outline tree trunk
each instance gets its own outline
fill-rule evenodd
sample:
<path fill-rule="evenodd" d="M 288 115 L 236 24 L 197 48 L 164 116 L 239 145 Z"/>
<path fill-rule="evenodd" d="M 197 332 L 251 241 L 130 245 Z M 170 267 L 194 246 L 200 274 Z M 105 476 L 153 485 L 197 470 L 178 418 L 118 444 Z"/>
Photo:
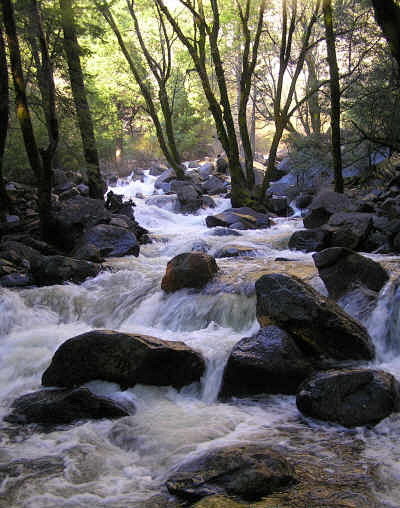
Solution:
<path fill-rule="evenodd" d="M 332 152 L 334 172 L 335 191 L 341 193 L 344 191 L 344 186 L 342 172 L 341 143 L 340 120 L 340 91 L 339 74 L 336 55 L 335 42 L 335 37 L 333 29 L 333 16 L 331 0 L 323 0 L 323 10 L 326 39 L 328 62 L 330 74 L 331 116 L 331 130 Z"/>
<path fill-rule="evenodd" d="M 321 108 L 319 102 L 318 92 L 316 92 L 311 94 L 307 102 L 309 111 L 312 131 L 313 133 L 318 135 L 321 134 Z M 318 88 L 318 80 L 316 68 L 315 63 L 315 57 L 311 51 L 306 58 L 306 62 L 308 71 L 307 86 L 307 94 Z"/>
<path fill-rule="evenodd" d="M 72 0 L 60 0 L 60 5 L 61 19 L 64 35 L 64 48 L 67 60 L 72 93 L 74 101 L 83 147 L 85 160 L 87 164 L 89 192 L 90 197 L 99 199 L 103 199 L 104 193 L 104 183 L 100 174 L 99 161 L 92 118 L 86 94 L 82 69 L 80 61 L 80 50 L 75 27 Z"/>
<path fill-rule="evenodd" d="M 8 128 L 9 110 L 8 76 L 8 71 L 6 57 L 5 42 L 3 36 L 2 30 L 0 25 L 0 214 L 9 210 L 10 206 L 10 202 L 7 194 L 3 177 L 3 161 Z"/>
<path fill-rule="evenodd" d="M 375 18 L 388 42 L 392 55 L 396 59 L 400 72 L 400 6 L 393 0 L 372 0 L 372 4 L 374 9 Z"/>

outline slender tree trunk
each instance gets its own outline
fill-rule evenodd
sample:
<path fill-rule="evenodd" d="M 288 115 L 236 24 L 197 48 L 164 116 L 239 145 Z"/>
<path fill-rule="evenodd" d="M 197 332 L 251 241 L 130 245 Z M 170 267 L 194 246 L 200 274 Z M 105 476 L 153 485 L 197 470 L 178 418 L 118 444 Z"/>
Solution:
<path fill-rule="evenodd" d="M 336 55 L 335 42 L 335 37 L 333 29 L 333 16 L 331 0 L 323 0 L 323 9 L 328 61 L 330 76 L 331 114 L 331 129 L 332 151 L 334 173 L 335 191 L 341 193 L 344 191 L 344 186 L 342 172 L 341 143 L 340 120 L 340 91 L 339 74 Z"/>
<path fill-rule="evenodd" d="M 67 60 L 72 93 L 75 105 L 77 117 L 83 145 L 84 155 L 88 168 L 88 174 L 89 194 L 91 198 L 103 199 L 104 193 L 104 183 L 101 176 L 99 165 L 99 160 L 94 131 L 92 118 L 87 98 L 82 69 L 80 61 L 80 50 L 75 27 L 72 0 L 60 0 L 60 6 L 61 18 L 64 35 L 64 48 Z"/>
<path fill-rule="evenodd" d="M 257 92 L 257 88 L 254 82 L 253 89 L 252 106 L 251 119 L 250 134 L 251 144 L 251 148 L 253 155 L 253 157 L 255 157 L 256 149 L 256 114 Z"/>
<path fill-rule="evenodd" d="M 310 115 L 311 128 L 313 133 L 318 135 L 321 134 L 321 108 L 319 102 L 318 92 L 316 92 L 311 94 L 307 102 L 308 106 L 308 110 Z M 307 86 L 307 93 L 317 89 L 318 87 L 318 80 L 314 56 L 311 51 L 306 58 L 306 62 L 308 71 Z"/>
<path fill-rule="evenodd" d="M 20 125 L 25 147 L 30 164 L 38 183 L 38 200 L 40 220 L 41 235 L 43 239 L 48 239 L 50 234 L 51 192 L 51 179 L 46 179 L 51 172 L 51 162 L 52 158 L 51 139 L 48 149 L 41 152 L 38 147 L 34 133 L 25 88 L 26 86 L 22 69 L 21 56 L 16 30 L 14 13 L 12 4 L 10 0 L 1 0 L 4 21 L 10 57 L 12 74 L 15 91 L 15 97 L 17 118 Z"/>
<path fill-rule="evenodd" d="M 389 44 L 390 49 L 393 56 L 396 60 L 400 71 L 400 6 L 393 0 L 372 0 L 372 4 L 374 9 L 375 19 L 381 28 L 384 35 Z"/>
<path fill-rule="evenodd" d="M 2 30 L 0 25 L 0 214 L 9 210 L 10 206 L 10 202 L 6 190 L 2 171 L 3 167 L 3 161 L 8 128 L 9 112 L 9 103 L 8 80 L 8 71 L 6 57 L 5 42 L 3 36 Z"/>

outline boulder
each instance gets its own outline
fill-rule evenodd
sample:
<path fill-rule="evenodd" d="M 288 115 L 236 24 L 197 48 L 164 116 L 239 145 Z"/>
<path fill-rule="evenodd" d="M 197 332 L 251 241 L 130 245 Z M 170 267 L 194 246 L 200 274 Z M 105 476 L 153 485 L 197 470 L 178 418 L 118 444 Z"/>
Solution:
<path fill-rule="evenodd" d="M 312 363 L 303 353 L 296 344 L 293 338 L 283 330 L 275 326 L 267 326 L 251 337 L 243 338 L 233 347 L 225 367 L 220 393 L 220 397 L 239 396 L 244 396 L 262 393 L 273 394 L 295 394 L 301 382 L 309 376 L 313 370 Z"/>
<path fill-rule="evenodd" d="M 168 262 L 165 275 L 162 280 L 161 287 L 165 292 L 174 292 L 183 288 L 195 288 L 199 289 L 205 286 L 213 277 L 218 272 L 218 267 L 215 261 L 214 257 L 208 255 L 204 253 L 196 252 L 188 252 L 176 256 Z"/>
<path fill-rule="evenodd" d="M 74 251 L 72 256 L 76 259 L 80 259 L 90 261 L 96 263 L 101 263 L 104 261 L 104 257 L 102 256 L 99 248 L 92 244 L 88 243 L 78 247 Z"/>
<path fill-rule="evenodd" d="M 310 286 L 296 277 L 275 273 L 261 276 L 256 282 L 257 308 L 257 318 L 262 327 L 273 324 L 281 328 L 291 335 L 300 349 L 311 355 L 317 355 L 337 360 L 370 360 L 374 358 L 374 347 L 372 341 L 365 328 L 359 323 L 348 315 L 332 300 L 321 295 Z"/>
<path fill-rule="evenodd" d="M 67 390 L 63 389 L 49 390 L 42 390 L 24 395 L 15 400 L 12 405 L 13 410 L 9 415 L 5 417 L 5 420 L 12 423 L 25 424 L 33 423 L 47 425 L 67 424 L 77 420 L 94 419 L 106 418 L 111 419 L 128 416 L 126 410 L 114 402 L 110 399 L 94 395 L 86 388 L 80 388 Z"/>
<path fill-rule="evenodd" d="M 163 174 L 166 170 L 166 168 L 164 167 L 156 166 L 152 166 L 149 171 L 149 175 L 156 177 L 157 177 Z"/>
<path fill-rule="evenodd" d="M 207 227 L 214 227 L 216 226 L 229 227 L 233 229 L 264 229 L 270 227 L 270 220 L 268 215 L 256 211 L 248 207 L 243 207 L 239 208 L 232 208 L 213 216 L 207 216 L 206 221 Z"/>
<path fill-rule="evenodd" d="M 42 376 L 42 385 L 47 386 L 76 387 L 89 381 L 99 379 L 120 384 L 124 388 L 133 386 L 138 383 L 161 386 L 171 386 L 178 388 L 199 380 L 203 374 L 205 366 L 204 361 L 200 354 L 196 352 L 181 342 L 167 341 L 145 335 L 131 334 L 106 330 L 95 330 L 69 339 L 58 348 L 52 359 L 51 363 Z"/>
<path fill-rule="evenodd" d="M 207 180 L 203 183 L 202 183 L 201 187 L 204 194 L 212 195 L 221 194 L 226 192 L 226 184 L 224 180 L 214 175 L 210 175 Z"/>
<path fill-rule="evenodd" d="M 237 257 L 246 256 L 250 256 L 255 257 L 256 253 L 254 248 L 238 245 L 226 245 L 218 250 L 215 254 L 215 258 Z"/>
<path fill-rule="evenodd" d="M 357 249 L 367 237 L 372 225 L 372 221 L 373 215 L 369 213 L 351 212 L 352 213 L 343 212 L 339 212 L 331 215 L 326 226 L 323 226 L 331 233 L 330 240 L 330 246 L 345 247 L 352 249 Z"/>
<path fill-rule="evenodd" d="M 119 257 L 130 254 L 138 257 L 140 249 L 139 243 L 134 233 L 122 227 L 106 224 L 99 224 L 87 230 L 81 239 L 79 247 L 81 248 L 88 245 L 94 245 L 99 251 L 101 257 Z"/>
<path fill-rule="evenodd" d="M 178 202 L 175 210 L 184 213 L 192 213 L 196 211 L 200 208 L 202 203 L 200 197 L 200 193 L 197 189 L 195 185 L 189 181 L 181 180 L 173 180 L 171 183 L 171 191 L 176 193 Z"/>
<path fill-rule="evenodd" d="M 213 172 L 214 170 L 214 166 L 212 163 L 208 162 L 203 164 L 198 168 L 198 172 L 202 180 L 204 180 L 208 178 Z"/>
<path fill-rule="evenodd" d="M 169 492 L 183 499 L 193 502 L 205 497 L 218 494 L 238 497 L 246 501 L 256 501 L 269 494 L 287 487 L 296 482 L 293 468 L 282 455 L 275 451 L 259 444 L 233 445 L 208 451 L 200 456 L 182 464 L 168 479 L 166 483 Z"/>
<path fill-rule="evenodd" d="M 153 195 L 146 199 L 145 204 L 151 206 L 156 206 L 160 208 L 165 209 L 172 211 L 176 209 L 178 204 L 178 200 L 176 194 L 170 195 Z"/>
<path fill-rule="evenodd" d="M 56 244 L 66 251 L 71 251 L 76 245 L 84 231 L 89 228 L 101 223 L 106 223 L 110 220 L 111 214 L 104 206 L 104 201 L 99 199 L 94 199 L 78 195 L 61 203 L 57 210 L 53 212 L 52 238 Z"/>
<path fill-rule="evenodd" d="M 54 256 L 42 256 L 40 263 L 36 263 L 31 266 L 31 270 L 32 276 L 36 284 L 40 285 L 59 284 L 66 282 L 80 283 L 90 277 L 94 277 L 100 272 L 101 268 L 99 264 L 80 259 L 76 259 L 63 256 L 58 255 Z"/>
<path fill-rule="evenodd" d="M 320 229 L 307 229 L 303 230 L 300 230 L 293 233 L 289 240 L 289 249 L 294 250 L 298 250 L 306 252 L 316 252 L 322 250 L 328 246 L 329 236 L 330 236 L 328 232 L 324 230 Z"/>
<path fill-rule="evenodd" d="M 392 413 L 400 410 L 400 386 L 397 380 L 389 373 L 377 370 L 367 369 L 347 369 L 333 370 L 316 374 L 307 380 L 300 387 L 296 399 L 298 409 L 305 415 L 322 420 L 338 423 L 347 427 L 353 427 L 361 425 L 374 425 Z"/>
<path fill-rule="evenodd" d="M 229 165 L 227 161 L 224 157 L 220 156 L 218 156 L 216 160 L 216 168 L 217 172 L 224 174 L 228 174 L 229 170 Z"/>
<path fill-rule="evenodd" d="M 206 195 L 202 195 L 201 197 L 200 195 L 201 204 L 201 208 L 205 209 L 206 208 L 214 208 L 216 207 L 216 203 L 215 202 L 211 197 L 211 196 Z"/>
<path fill-rule="evenodd" d="M 154 185 L 155 189 L 160 189 L 165 191 L 170 189 L 169 181 L 176 179 L 176 175 L 175 171 L 171 168 L 164 170 L 161 174 L 156 180 Z"/>
<path fill-rule="evenodd" d="M 330 191 L 323 191 L 314 198 L 309 206 L 309 211 L 303 219 L 304 226 L 309 229 L 313 229 L 325 224 L 334 213 L 346 211 L 355 211 L 358 206 L 349 199 L 346 195 Z"/>
<path fill-rule="evenodd" d="M 313 199 L 313 195 L 310 193 L 302 193 L 296 198 L 295 203 L 296 208 L 301 209 L 305 209 L 309 206 Z"/>
<path fill-rule="evenodd" d="M 285 217 L 292 214 L 294 212 L 289 205 L 287 196 L 277 196 L 273 195 L 273 196 L 265 200 L 265 205 L 268 210 L 273 213 L 279 216 Z"/>
<path fill-rule="evenodd" d="M 241 236 L 243 235 L 239 231 L 224 227 L 216 227 L 212 230 L 211 230 L 209 234 L 213 236 Z"/>
<path fill-rule="evenodd" d="M 338 299 L 359 286 L 363 286 L 378 293 L 389 279 L 387 271 L 378 263 L 347 248 L 341 247 L 331 247 L 313 255 L 315 265 L 328 291 L 329 296 L 334 299 Z"/>

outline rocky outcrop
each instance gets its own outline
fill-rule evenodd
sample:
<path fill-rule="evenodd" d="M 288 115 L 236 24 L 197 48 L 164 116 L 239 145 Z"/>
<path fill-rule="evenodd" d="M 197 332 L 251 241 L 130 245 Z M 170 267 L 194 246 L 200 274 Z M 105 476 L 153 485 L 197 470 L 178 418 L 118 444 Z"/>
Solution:
<path fill-rule="evenodd" d="M 384 268 L 378 263 L 347 248 L 341 247 L 331 247 L 313 255 L 314 262 L 319 274 L 325 285 L 331 298 L 338 299 L 358 287 L 363 286 L 372 291 L 379 292 L 390 277 Z"/>
<path fill-rule="evenodd" d="M 390 374 L 382 371 L 369 369 L 344 369 L 342 370 L 334 370 L 316 374 L 301 385 L 296 398 L 297 407 L 304 415 L 319 419 L 338 423 L 347 427 L 352 427 L 362 425 L 374 425 L 392 413 L 400 410 L 400 386 L 396 379 Z"/>
<path fill-rule="evenodd" d="M 76 388 L 78 389 L 66 390 L 61 389 L 53 390 L 42 390 L 24 395 L 15 400 L 12 405 L 13 410 L 9 415 L 5 417 L 5 420 L 12 423 L 25 424 L 33 423 L 47 425 L 67 424 L 78 420 L 110 418 L 111 419 L 128 416 L 128 412 L 110 399 L 94 395 L 86 388 Z"/>
<path fill-rule="evenodd" d="M 92 246 L 96 247 L 102 257 L 119 257 L 130 254 L 138 257 L 140 249 L 139 243 L 135 235 L 127 229 L 119 226 L 108 224 L 99 224 L 85 231 L 78 245 L 78 252 L 85 247 Z"/>
<path fill-rule="evenodd" d="M 278 490 L 286 488 L 295 482 L 294 470 L 284 457 L 272 449 L 257 444 L 230 446 L 208 451 L 199 457 L 182 464 L 169 478 L 166 483 L 169 492 L 181 498 L 192 502 L 207 496 L 218 494 L 233 496 L 240 498 L 246 501 L 256 501 Z"/>
<path fill-rule="evenodd" d="M 365 328 L 355 320 L 349 316 L 333 301 L 319 294 L 311 287 L 298 278 L 276 273 L 263 276 L 256 281 L 257 307 L 257 318 L 262 327 L 273 324 L 283 329 L 293 337 L 298 347 L 309 354 L 320 355 L 337 360 L 370 360 L 374 358 L 374 346 Z"/>
<path fill-rule="evenodd" d="M 69 339 L 60 346 L 54 355 L 50 365 L 42 376 L 42 385 L 47 386 L 76 387 L 92 380 L 99 379 L 120 384 L 123 387 L 131 387 L 138 383 L 161 386 L 171 386 L 178 388 L 199 380 L 204 371 L 204 361 L 200 354 L 196 352 L 181 342 L 166 341 L 149 336 L 105 330 L 95 330 Z"/>
<path fill-rule="evenodd" d="M 218 267 L 213 257 L 204 253 L 198 252 L 188 252 L 176 256 L 168 262 L 165 274 L 161 283 L 161 288 L 167 292 L 174 292 L 180 289 L 187 288 L 194 288 L 199 289 L 205 286 L 213 277 L 218 272 Z"/>
<path fill-rule="evenodd" d="M 242 207 L 240 208 L 232 208 L 216 215 L 206 217 L 206 223 L 208 227 L 213 227 L 220 226 L 235 229 L 264 229 L 270 227 L 270 220 L 268 215 L 256 211 L 248 207 Z"/>
<path fill-rule="evenodd" d="M 295 394 L 301 382 L 309 376 L 313 370 L 312 362 L 303 353 L 289 334 L 275 326 L 267 326 L 251 337 L 243 338 L 233 347 L 225 367 L 220 393 L 220 397 L 239 396 L 244 396 L 262 393 L 273 394 Z"/>
<path fill-rule="evenodd" d="M 331 191 L 323 191 L 314 198 L 309 206 L 309 212 L 303 217 L 304 226 L 309 229 L 316 228 L 328 222 L 329 219 L 333 214 L 346 211 L 356 211 L 357 205 L 352 200 L 345 195 Z"/>
<path fill-rule="evenodd" d="M 328 245 L 330 235 L 327 231 L 320 229 L 308 229 L 304 230 L 300 230 L 293 233 L 289 240 L 289 249 L 294 250 L 298 250 L 306 252 L 316 252 L 325 249 Z"/>

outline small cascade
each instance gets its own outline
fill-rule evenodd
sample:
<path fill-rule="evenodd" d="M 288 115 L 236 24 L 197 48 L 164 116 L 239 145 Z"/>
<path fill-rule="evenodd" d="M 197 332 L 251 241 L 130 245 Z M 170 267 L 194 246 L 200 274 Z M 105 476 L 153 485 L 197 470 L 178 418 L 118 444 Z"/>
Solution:
<path fill-rule="evenodd" d="M 369 332 L 374 341 L 379 359 L 384 361 L 388 361 L 400 355 L 400 278 L 388 282 L 381 292 L 378 301 L 378 303 L 369 320 L 368 325 Z"/>

